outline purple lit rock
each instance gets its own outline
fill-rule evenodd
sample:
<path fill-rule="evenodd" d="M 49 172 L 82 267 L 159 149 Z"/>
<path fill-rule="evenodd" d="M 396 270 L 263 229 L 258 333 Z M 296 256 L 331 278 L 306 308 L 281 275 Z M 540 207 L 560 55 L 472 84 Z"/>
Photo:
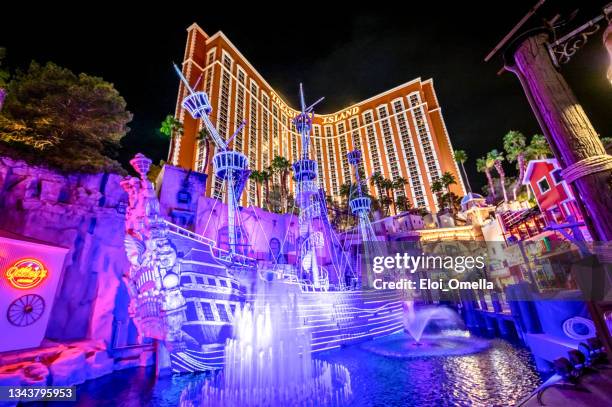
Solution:
<path fill-rule="evenodd" d="M 23 162 L 7 158 L 0 158 L 0 210 L 4 214 L 0 219 L 0 228 L 69 248 L 60 284 L 47 331 L 47 337 L 58 340 L 99 339 L 110 345 L 113 328 L 113 321 L 120 310 L 116 310 L 117 295 L 122 284 L 121 277 L 127 266 L 123 243 L 124 217 L 119 204 L 127 200 L 125 193 L 119 186 L 122 176 L 114 174 L 80 174 L 62 175 L 45 168 L 29 166 Z M 126 303 L 122 318 L 127 318 Z"/>
<path fill-rule="evenodd" d="M 44 386 L 47 384 L 49 373 L 48 367 L 41 363 L 37 362 L 27 366 L 23 370 L 24 376 L 23 384 L 30 386 Z"/>
<path fill-rule="evenodd" d="M 68 386 L 83 383 L 87 378 L 85 351 L 78 348 L 73 348 L 67 350 L 59 355 L 58 359 L 52 363 L 49 370 L 52 376 L 52 382 L 54 386 Z"/>

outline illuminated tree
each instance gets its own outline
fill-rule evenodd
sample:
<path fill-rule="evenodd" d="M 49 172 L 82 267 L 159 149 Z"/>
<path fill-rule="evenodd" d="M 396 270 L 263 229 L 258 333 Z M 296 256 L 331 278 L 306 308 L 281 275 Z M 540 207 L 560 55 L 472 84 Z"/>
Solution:
<path fill-rule="evenodd" d="M 527 148 L 527 152 L 528 156 L 532 159 L 544 159 L 552 155 L 550 147 L 545 137 L 539 134 L 534 134 Z"/>
<path fill-rule="evenodd" d="M 291 169 L 291 164 L 287 158 L 280 156 L 275 156 L 272 161 L 271 166 L 274 172 L 279 173 L 281 178 L 281 184 L 280 188 L 281 192 L 281 200 L 286 212 L 288 209 L 288 201 L 287 197 L 288 189 L 287 183 L 290 169 Z"/>
<path fill-rule="evenodd" d="M 162 134 L 170 138 L 176 135 L 181 136 L 183 133 L 183 124 L 172 115 L 167 115 L 163 121 L 162 120 L 161 126 L 159 130 Z"/>
<path fill-rule="evenodd" d="M 33 61 L 26 72 L 18 71 L 8 84 L 8 91 L 0 118 L 0 148 L 3 153 L 21 158 L 33 163 L 46 165 L 64 171 L 82 171 L 86 172 L 109 171 L 123 172 L 120 166 L 113 158 L 120 145 L 120 140 L 128 130 L 127 124 L 133 117 L 126 109 L 126 103 L 112 84 L 100 78 L 81 73 L 77 75 L 69 70 L 50 63 L 43 66 Z"/>
<path fill-rule="evenodd" d="M 486 157 L 482 157 L 477 159 L 476 163 L 477 171 L 485 173 L 487 179 L 488 185 L 488 189 L 492 200 L 495 201 L 496 197 L 493 181 L 491 173 L 491 169 L 493 168 L 493 162 Z"/>
<path fill-rule="evenodd" d="M 411 205 L 411 203 L 408 198 L 402 195 L 401 195 L 399 196 L 398 196 L 395 202 L 396 207 L 399 212 L 404 212 L 409 210 Z"/>
<path fill-rule="evenodd" d="M 456 162 L 460 163 L 462 170 L 464 178 L 466 182 L 468 188 L 468 192 L 471 192 L 471 185 L 470 185 L 464 165 L 468 158 L 468 156 L 465 150 L 455 150 L 454 154 Z"/>
<path fill-rule="evenodd" d="M 504 202 L 508 202 L 506 189 L 505 184 L 505 174 L 502 163 L 505 158 L 503 154 L 496 149 L 492 149 L 487 155 L 487 160 L 492 162 L 494 167 L 500 178 L 500 183 L 504 199 Z"/>
<path fill-rule="evenodd" d="M 257 200 L 256 202 L 258 207 L 261 207 L 261 187 L 262 185 L 265 181 L 265 177 L 262 171 L 252 170 L 249 176 L 249 179 L 253 180 L 256 184 L 257 192 Z"/>
<path fill-rule="evenodd" d="M 521 132 L 512 130 L 505 135 L 503 140 L 506 157 L 509 162 L 517 162 L 517 167 L 519 171 L 519 178 L 513 187 L 513 199 L 517 200 L 517 192 L 523 180 L 527 164 L 526 157 L 527 157 L 526 138 Z"/>

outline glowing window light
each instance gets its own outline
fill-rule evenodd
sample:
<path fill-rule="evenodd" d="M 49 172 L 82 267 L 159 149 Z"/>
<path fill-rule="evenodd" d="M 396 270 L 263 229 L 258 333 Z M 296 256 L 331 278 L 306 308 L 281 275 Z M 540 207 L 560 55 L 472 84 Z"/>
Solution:
<path fill-rule="evenodd" d="M 40 285 L 48 276 L 48 270 L 39 260 L 29 258 L 19 260 L 6 270 L 5 277 L 12 286 L 18 289 L 26 290 L 34 288 Z"/>

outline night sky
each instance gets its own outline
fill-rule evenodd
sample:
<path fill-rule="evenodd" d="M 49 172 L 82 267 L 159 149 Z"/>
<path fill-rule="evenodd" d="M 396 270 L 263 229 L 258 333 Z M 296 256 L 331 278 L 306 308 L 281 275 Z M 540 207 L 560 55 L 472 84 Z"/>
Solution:
<path fill-rule="evenodd" d="M 113 83 L 125 98 L 134 117 L 129 134 L 124 139 L 120 160 L 125 163 L 135 152 L 142 151 L 155 160 L 166 159 L 168 142 L 158 132 L 159 122 L 175 108 L 178 81 L 171 67 L 171 61 L 181 62 L 184 51 L 187 27 L 195 21 L 210 35 L 222 30 L 270 84 L 296 107 L 298 83 L 303 81 L 308 101 L 325 95 L 325 100 L 318 108 L 318 113 L 329 113 L 418 77 L 425 79 L 432 77 L 454 149 L 466 149 L 470 158 L 466 166 L 473 186 L 480 187 L 485 177 L 475 172 L 475 159 L 493 148 L 502 148 L 502 136 L 510 129 L 519 130 L 528 135 L 541 133 L 516 77 L 511 73 L 497 74 L 501 66 L 500 58 L 485 64 L 484 57 L 537 0 L 524 1 L 450 2 L 440 1 L 410 2 L 410 7 L 404 10 L 387 2 L 374 2 L 365 7 L 353 2 L 338 10 L 305 2 L 301 14 L 307 17 L 302 25 L 295 2 L 286 3 L 283 8 L 269 6 L 245 7 L 234 1 L 225 8 L 207 6 L 212 2 L 175 2 L 129 10 L 121 3 L 114 5 L 106 2 L 98 6 L 83 3 L 77 8 L 36 5 L 26 1 L 22 10 L 4 10 L 0 31 L 0 46 L 7 47 L 7 63 L 11 68 L 26 67 L 32 59 L 42 62 L 51 61 L 75 71 L 97 75 Z M 602 30 L 562 70 L 599 133 L 611 136 L 610 107 L 612 103 L 612 88 L 604 77 L 609 61 L 601 40 Z M 548 1 L 549 5 L 590 7 L 594 9 L 607 1 Z M 577 21 L 586 21 L 596 13 L 583 9 Z M 507 171 L 512 172 L 514 166 L 506 164 Z"/>

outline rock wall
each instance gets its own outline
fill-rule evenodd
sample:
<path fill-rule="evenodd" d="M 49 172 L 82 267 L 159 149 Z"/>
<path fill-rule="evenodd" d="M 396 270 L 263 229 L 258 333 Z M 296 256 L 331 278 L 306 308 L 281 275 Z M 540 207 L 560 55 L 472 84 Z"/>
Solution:
<path fill-rule="evenodd" d="M 114 174 L 78 174 L 62 175 L 44 168 L 29 166 L 24 162 L 0 157 L 0 228 L 16 233 L 69 248 L 46 334 L 47 338 L 58 341 L 89 339 L 103 341 L 108 348 L 112 347 L 114 326 L 120 326 L 126 330 L 130 328 L 125 288 L 121 276 L 129 268 L 123 244 L 124 232 L 124 216 L 127 198 L 119 183 L 122 177 Z M 120 336 L 125 345 L 136 333 L 128 334 L 124 331 Z"/>

